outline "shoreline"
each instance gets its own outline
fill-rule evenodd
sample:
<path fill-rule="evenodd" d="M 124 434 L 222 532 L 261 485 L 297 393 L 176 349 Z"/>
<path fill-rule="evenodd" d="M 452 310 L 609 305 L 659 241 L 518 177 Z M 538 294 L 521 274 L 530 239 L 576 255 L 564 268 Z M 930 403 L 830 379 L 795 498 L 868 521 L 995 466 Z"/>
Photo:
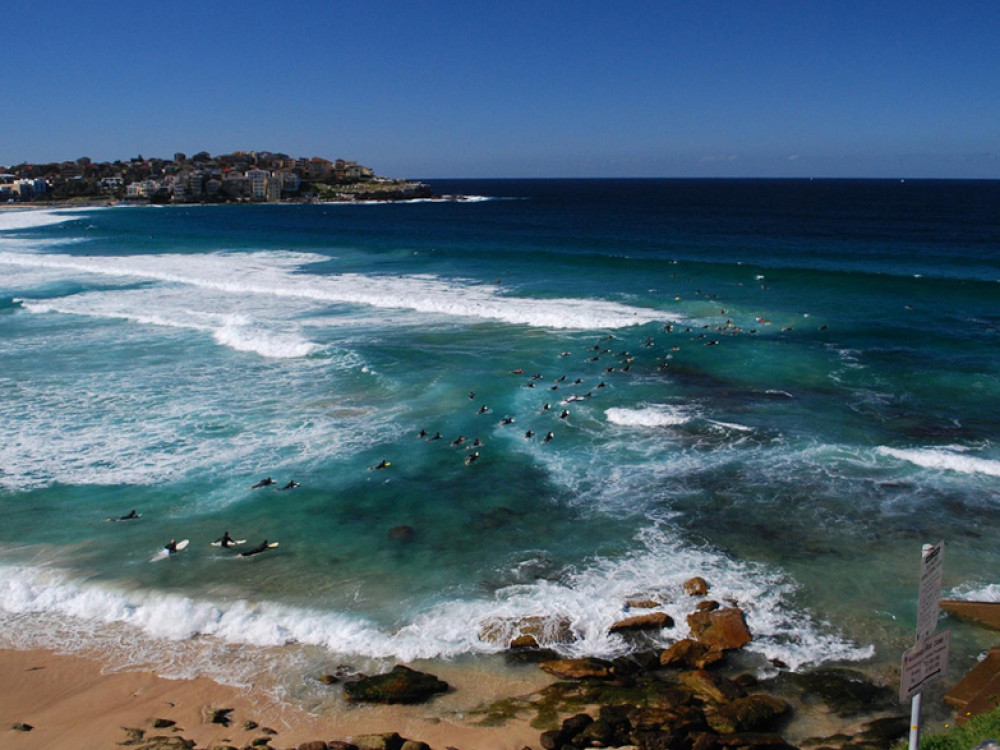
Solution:
<path fill-rule="evenodd" d="M 473 685 L 475 675 L 465 675 L 470 684 L 461 684 L 461 669 L 437 669 L 454 689 L 429 703 L 410 706 L 344 705 L 343 710 L 319 715 L 274 700 L 253 689 L 232 688 L 202 676 L 194 679 L 167 679 L 146 671 L 105 672 L 102 663 L 88 658 L 49 651 L 0 649 L 0 729 L 6 737 L 5 746 L 22 750 L 105 750 L 128 739 L 125 727 L 143 729 L 148 737 L 155 734 L 177 735 L 196 742 L 199 748 L 225 744 L 243 747 L 265 734 L 263 728 L 273 728 L 275 747 L 295 747 L 314 740 L 347 741 L 360 735 L 396 732 L 405 738 L 425 742 L 433 748 L 455 747 L 482 750 L 514 750 L 538 743 L 539 730 L 516 718 L 498 727 L 483 727 L 464 721 L 464 706 L 473 695 L 491 700 L 517 685 Z M 229 727 L 211 722 L 214 711 L 233 708 Z M 154 719 L 166 719 L 177 723 L 167 728 L 154 729 Z M 32 726 L 30 732 L 11 729 L 16 722 Z M 248 720 L 260 726 L 251 730 L 243 727 Z"/>

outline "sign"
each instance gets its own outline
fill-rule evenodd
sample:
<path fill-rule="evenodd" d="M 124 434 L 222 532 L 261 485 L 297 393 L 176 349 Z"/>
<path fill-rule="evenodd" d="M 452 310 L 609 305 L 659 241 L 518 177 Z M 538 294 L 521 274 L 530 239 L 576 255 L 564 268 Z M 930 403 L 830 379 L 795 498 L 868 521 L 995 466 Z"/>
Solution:
<path fill-rule="evenodd" d="M 905 702 L 921 692 L 923 687 L 944 677 L 946 671 L 950 646 L 950 630 L 945 630 L 917 644 L 904 653 L 902 662 L 900 692 L 900 701 Z"/>
<path fill-rule="evenodd" d="M 922 555 L 917 620 L 917 629 L 916 640 L 918 644 L 931 636 L 937 628 L 944 556 L 944 541 L 934 545 L 925 545 Z"/>

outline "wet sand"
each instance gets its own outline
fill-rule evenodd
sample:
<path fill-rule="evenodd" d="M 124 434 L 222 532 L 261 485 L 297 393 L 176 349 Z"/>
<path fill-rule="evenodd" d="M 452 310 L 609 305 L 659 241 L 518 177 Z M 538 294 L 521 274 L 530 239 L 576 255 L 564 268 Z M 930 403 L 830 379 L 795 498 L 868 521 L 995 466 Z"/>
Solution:
<path fill-rule="evenodd" d="M 463 676 L 461 670 L 437 672 L 455 688 L 452 692 L 421 706 L 345 706 L 329 715 L 312 715 L 255 693 L 252 689 L 240 690 L 203 678 L 191 680 L 164 679 L 148 672 L 103 672 L 100 662 L 46 651 L 0 650 L 0 733 L 4 747 L 19 750 L 107 750 L 128 739 L 123 727 L 144 729 L 147 736 L 176 734 L 195 741 L 199 748 L 228 743 L 239 748 L 264 735 L 261 729 L 244 730 L 244 722 L 251 721 L 277 731 L 271 743 L 276 748 L 292 748 L 311 740 L 347 740 L 360 734 L 397 732 L 403 737 L 428 743 L 433 749 L 517 750 L 526 746 L 537 746 L 540 732 L 521 720 L 496 728 L 479 727 L 463 721 L 462 703 L 467 703 L 471 693 L 488 700 L 499 687 L 475 684 L 475 675 L 465 675 L 470 684 L 457 683 Z M 215 709 L 233 708 L 230 727 L 211 722 Z M 176 727 L 153 729 L 154 718 L 176 721 Z M 29 732 L 12 729 L 14 722 L 33 726 Z"/>

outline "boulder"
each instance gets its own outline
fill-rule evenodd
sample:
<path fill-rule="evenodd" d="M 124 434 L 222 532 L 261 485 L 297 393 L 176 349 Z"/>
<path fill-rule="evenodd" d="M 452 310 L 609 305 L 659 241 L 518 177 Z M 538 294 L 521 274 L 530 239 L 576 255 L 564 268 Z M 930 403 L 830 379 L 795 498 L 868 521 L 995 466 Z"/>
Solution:
<path fill-rule="evenodd" d="M 421 741 L 406 739 L 401 747 L 401 750 L 430 750 L 430 746 L 426 743 Z"/>
<path fill-rule="evenodd" d="M 723 652 L 715 650 L 704 644 L 688 638 L 676 642 L 660 653 L 659 661 L 661 666 L 670 667 L 678 667 L 692 669 L 702 669 L 721 660 L 724 656 Z"/>
<path fill-rule="evenodd" d="M 632 632 L 646 630 L 657 630 L 674 626 L 674 620 L 667 613 L 659 612 L 635 616 L 616 622 L 610 627 L 609 632 L 613 633 Z"/>
<path fill-rule="evenodd" d="M 629 714 L 629 721 L 634 730 L 641 731 L 658 730 L 680 735 L 684 735 L 697 731 L 704 731 L 708 729 L 704 715 L 699 709 L 685 705 L 678 705 L 670 707 L 656 706 L 634 708 Z"/>
<path fill-rule="evenodd" d="M 690 596 L 706 596 L 710 587 L 706 580 L 699 576 L 697 576 L 690 579 L 683 584 L 683 588 L 686 594 Z"/>
<path fill-rule="evenodd" d="M 420 672 L 398 664 L 389 673 L 368 677 L 364 677 L 354 682 L 345 683 L 344 688 L 345 695 L 349 701 L 397 704 L 411 704 L 424 702 L 434 695 L 449 690 L 449 685 L 432 674 Z"/>
<path fill-rule="evenodd" d="M 388 733 L 360 735 L 352 738 L 352 743 L 360 750 L 401 750 L 404 740 L 397 732 Z"/>
<path fill-rule="evenodd" d="M 34 729 L 33 725 L 28 724 L 23 722 L 15 722 L 11 725 L 11 729 L 15 731 L 25 732 L 29 732 Z"/>
<path fill-rule="evenodd" d="M 708 611 L 713 611 L 719 609 L 721 606 L 719 602 L 714 600 L 703 600 L 696 605 L 696 609 L 701 612 Z"/>
<path fill-rule="evenodd" d="M 687 622 L 695 639 L 713 649 L 721 651 L 741 648 L 752 640 L 743 611 L 738 608 L 732 607 L 713 611 L 699 611 L 688 615 Z"/>
<path fill-rule="evenodd" d="M 577 658 L 575 659 L 561 659 L 542 662 L 538 665 L 542 670 L 559 678 L 577 680 L 587 678 L 607 678 L 613 675 L 612 663 L 596 658 Z"/>
<path fill-rule="evenodd" d="M 352 743 L 340 740 L 331 740 L 326 743 L 328 750 L 359 750 L 358 746 Z"/>
<path fill-rule="evenodd" d="M 696 696 L 710 703 L 727 703 L 743 696 L 744 692 L 735 682 L 720 674 L 703 670 L 695 670 L 681 673 L 678 677 L 680 683 L 691 690 Z"/>
<path fill-rule="evenodd" d="M 812 671 L 797 673 L 788 673 L 787 678 L 800 689 L 805 700 L 818 700 L 839 716 L 846 717 L 857 714 L 892 709 L 898 705 L 896 693 L 892 688 L 875 685 L 862 673 L 854 670 L 839 668 L 823 668 Z"/>
<path fill-rule="evenodd" d="M 625 603 L 628 608 L 635 609 L 654 609 L 662 605 L 662 602 L 650 598 L 637 595 L 636 596 L 627 598 Z"/>
<path fill-rule="evenodd" d="M 219 724 L 225 727 L 229 727 L 232 722 L 231 714 L 235 709 L 231 708 L 217 709 L 208 708 L 208 719 L 210 723 Z"/>
<path fill-rule="evenodd" d="M 297 750 L 329 750 L 329 745 L 324 741 L 320 740 L 316 740 L 303 743 L 298 746 Z"/>
<path fill-rule="evenodd" d="M 726 704 L 711 707 L 705 710 L 705 718 L 712 729 L 721 734 L 733 734 L 743 732 L 758 732 L 770 729 L 778 718 L 789 712 L 791 708 L 787 701 L 765 694 L 755 694 L 742 698 L 738 698 Z"/>
<path fill-rule="evenodd" d="M 177 723 L 173 720 L 164 718 L 156 718 L 152 720 L 152 726 L 155 728 L 165 728 L 174 726 Z"/>
<path fill-rule="evenodd" d="M 561 727 L 557 730 L 550 730 L 543 733 L 540 738 L 540 743 L 545 750 L 559 750 L 568 744 L 576 744 L 572 741 L 594 722 L 593 718 L 586 714 L 578 714 L 563 721 Z"/>

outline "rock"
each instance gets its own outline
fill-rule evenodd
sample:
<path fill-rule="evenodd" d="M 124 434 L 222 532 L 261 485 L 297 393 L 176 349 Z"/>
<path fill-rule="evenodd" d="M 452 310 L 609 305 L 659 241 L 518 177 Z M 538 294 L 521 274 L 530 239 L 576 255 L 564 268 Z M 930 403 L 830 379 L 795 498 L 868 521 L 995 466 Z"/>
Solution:
<path fill-rule="evenodd" d="M 697 611 L 713 611 L 718 609 L 722 606 L 717 601 L 713 600 L 706 600 L 699 602 L 696 606 Z"/>
<path fill-rule="evenodd" d="M 401 750 L 404 740 L 397 732 L 389 733 L 361 735 L 352 738 L 353 744 L 360 750 Z"/>
<path fill-rule="evenodd" d="M 791 709 L 790 705 L 784 700 L 765 694 L 757 694 L 742 698 L 738 698 L 729 703 L 708 708 L 705 712 L 705 717 L 710 727 L 721 734 L 733 734 L 743 732 L 758 732 L 770 729 L 778 718 L 788 713 Z"/>
<path fill-rule="evenodd" d="M 512 649 L 538 649 L 540 646 L 534 635 L 525 634 L 517 637 L 510 641 L 509 647 Z"/>
<path fill-rule="evenodd" d="M 430 699 L 433 695 L 447 691 L 450 685 L 431 674 L 420 672 L 397 664 L 390 673 L 362 678 L 355 682 L 349 682 L 344 685 L 344 691 L 348 700 L 358 702 L 370 702 L 396 704 L 409 704 L 420 703 Z"/>
<path fill-rule="evenodd" d="M 278 732 L 272 728 L 264 726 L 260 729 L 261 733 L 273 736 L 278 734 Z"/>
<path fill-rule="evenodd" d="M 659 659 L 660 666 L 702 669 L 709 665 L 720 661 L 724 656 L 722 651 L 710 649 L 707 645 L 691 639 L 682 639 L 661 652 Z"/>
<path fill-rule="evenodd" d="M 298 746 L 297 750 L 330 750 L 328 745 L 325 741 L 319 740 L 302 743 Z"/>
<path fill-rule="evenodd" d="M 610 633 L 633 632 L 643 630 L 654 630 L 673 627 L 674 623 L 673 619 L 665 613 L 659 612 L 631 617 L 617 622 L 612 625 L 609 630 Z"/>
<path fill-rule="evenodd" d="M 741 648 L 751 641 L 751 635 L 746 623 L 744 613 L 738 608 L 733 607 L 709 612 L 696 612 L 688 615 L 687 622 L 695 639 L 713 649 L 721 651 Z"/>
<path fill-rule="evenodd" d="M 545 750 L 559 750 L 569 744 L 574 744 L 573 740 L 595 721 L 588 714 L 578 714 L 563 721 L 560 729 L 544 732 L 540 738 L 540 743 Z"/>
<path fill-rule="evenodd" d="M 430 746 L 426 743 L 421 741 L 406 739 L 401 747 L 401 750 L 430 750 Z"/>
<path fill-rule="evenodd" d="M 657 730 L 679 735 L 685 735 L 698 731 L 706 731 L 708 727 L 703 712 L 691 706 L 678 705 L 670 707 L 657 706 L 633 709 L 629 714 L 629 720 L 634 730 L 639 731 Z"/>
<path fill-rule="evenodd" d="M 264 736 L 253 739 L 249 744 L 253 747 L 261 747 L 268 746 L 271 738 L 268 736 Z"/>
<path fill-rule="evenodd" d="M 545 645 L 571 643 L 577 639 L 568 619 L 550 617 L 530 616 L 518 619 L 510 618 L 496 618 L 480 624 L 479 638 L 485 642 L 511 647 L 518 639 L 530 636 L 531 640 L 520 641 L 521 648 Z"/>
<path fill-rule="evenodd" d="M 152 726 L 155 728 L 162 728 L 171 727 L 177 723 L 173 720 L 162 718 L 156 718 L 152 720 Z"/>
<path fill-rule="evenodd" d="M 413 527 L 406 525 L 399 525 L 391 528 L 388 532 L 388 538 L 395 541 L 406 542 L 412 541 L 415 535 L 415 530 Z"/>
<path fill-rule="evenodd" d="M 340 682 L 340 678 L 335 675 L 331 674 L 325 674 L 318 677 L 317 676 L 317 680 L 323 684 L 328 685 L 332 685 L 336 684 Z"/>
<path fill-rule="evenodd" d="M 699 576 L 697 576 L 690 579 L 683 584 L 683 588 L 686 594 L 690 596 L 706 596 L 710 587 L 706 580 Z"/>
<path fill-rule="evenodd" d="M 243 723 L 242 727 L 244 731 L 252 731 L 258 728 L 260 726 L 256 721 L 248 720 Z"/>
<path fill-rule="evenodd" d="M 219 724 L 225 727 L 229 727 L 232 722 L 230 715 L 235 709 L 231 708 L 219 709 L 213 709 L 209 708 L 209 722 L 212 723 Z"/>
<path fill-rule="evenodd" d="M 678 677 L 681 684 L 689 688 L 698 697 L 713 703 L 725 703 L 744 696 L 744 692 L 733 681 L 720 674 L 699 670 L 695 670 L 681 673 Z"/>
<path fill-rule="evenodd" d="M 15 731 L 25 732 L 29 732 L 34 729 L 33 725 L 28 724 L 23 722 L 16 722 L 11 725 L 11 729 Z"/>
<path fill-rule="evenodd" d="M 628 608 L 637 609 L 653 609 L 662 605 L 662 602 L 649 598 L 641 597 L 637 595 L 635 598 L 631 597 L 627 598 L 625 603 Z"/>
<path fill-rule="evenodd" d="M 910 718 L 906 716 L 891 716 L 877 719 L 865 723 L 858 734 L 861 739 L 887 749 L 892 747 L 897 741 L 909 735 Z"/>
<path fill-rule="evenodd" d="M 601 679 L 611 677 L 613 672 L 611 663 L 597 658 L 578 658 L 576 659 L 563 659 L 541 662 L 538 666 L 546 672 L 562 679 L 572 679 L 577 680 L 587 678 L 597 678 Z"/>
<path fill-rule="evenodd" d="M 826 705 L 841 718 L 861 713 L 870 713 L 875 711 L 893 709 L 898 705 L 895 691 L 890 688 L 875 685 L 863 674 L 854 670 L 838 668 L 826 668 L 802 673 L 787 673 L 787 679 L 802 690 L 803 698 L 817 699 Z"/>
<path fill-rule="evenodd" d="M 778 735 L 747 732 L 729 735 L 705 734 L 693 734 L 690 738 L 693 743 L 690 750 L 721 750 L 725 749 L 738 750 L 796 750 Z"/>
<path fill-rule="evenodd" d="M 359 750 L 358 746 L 345 741 L 336 740 L 332 740 L 326 743 L 329 750 Z"/>

